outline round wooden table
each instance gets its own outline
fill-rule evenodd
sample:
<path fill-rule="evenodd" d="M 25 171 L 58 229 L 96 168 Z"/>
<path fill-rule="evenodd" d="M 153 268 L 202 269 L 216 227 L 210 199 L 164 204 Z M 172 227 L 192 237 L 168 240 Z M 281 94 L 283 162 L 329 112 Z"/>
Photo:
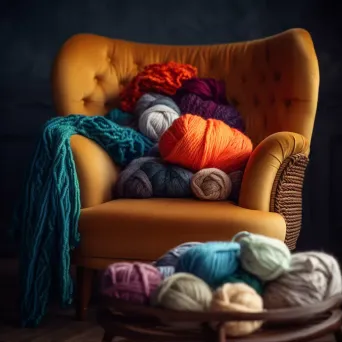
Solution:
<path fill-rule="evenodd" d="M 342 342 L 341 326 L 342 318 L 341 306 L 342 302 L 342 296 L 336 296 L 318 304 L 302 307 L 287 309 L 271 310 L 260 313 L 186 312 L 179 312 L 139 305 L 108 298 L 104 298 L 104 303 L 98 311 L 98 322 L 104 329 L 103 342 L 110 342 L 116 337 L 122 337 L 135 342 L 141 341 L 152 342 L 235 342 L 298 342 L 311 341 L 316 338 L 326 336 L 333 333 L 337 342 Z M 241 337 L 227 337 L 221 328 L 215 331 L 209 327 L 208 322 L 242 321 L 243 320 L 264 320 L 263 328 L 250 335 Z M 192 328 L 184 328 L 184 324 L 192 324 Z M 181 329 L 179 323 L 183 324 Z M 194 324 L 198 328 L 193 328 Z"/>

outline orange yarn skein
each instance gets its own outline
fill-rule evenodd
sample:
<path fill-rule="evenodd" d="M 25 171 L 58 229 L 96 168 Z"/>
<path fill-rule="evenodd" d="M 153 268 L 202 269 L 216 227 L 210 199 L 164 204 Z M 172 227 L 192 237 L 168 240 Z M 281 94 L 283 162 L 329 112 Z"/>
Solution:
<path fill-rule="evenodd" d="M 245 135 L 239 131 L 227 125 L 222 121 L 214 119 L 210 119 L 206 120 L 201 117 L 196 115 L 186 114 L 175 120 L 166 132 L 161 136 L 159 143 L 159 150 L 163 159 L 171 163 L 177 164 L 194 171 L 206 168 L 218 168 L 227 173 L 239 170 L 243 168 L 248 160 L 253 148 L 251 140 Z"/>
<path fill-rule="evenodd" d="M 197 69 L 189 64 L 184 64 L 173 62 L 172 62 L 147 65 L 141 72 L 136 75 L 128 85 L 120 94 L 120 106 L 123 111 L 132 112 L 134 110 L 136 103 L 143 94 L 147 92 L 154 92 L 172 95 L 176 93 L 177 89 L 181 87 L 183 82 L 196 76 L 197 74 Z"/>

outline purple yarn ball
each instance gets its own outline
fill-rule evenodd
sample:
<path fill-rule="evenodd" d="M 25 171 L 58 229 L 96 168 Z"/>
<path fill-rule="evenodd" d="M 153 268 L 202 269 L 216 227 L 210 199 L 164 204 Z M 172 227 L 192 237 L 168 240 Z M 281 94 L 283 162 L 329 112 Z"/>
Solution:
<path fill-rule="evenodd" d="M 159 270 L 153 266 L 148 264 L 136 262 L 132 263 L 122 262 L 109 265 L 102 275 L 100 293 L 105 296 L 124 300 L 139 304 L 148 304 L 150 299 L 151 294 L 155 291 L 162 281 L 163 277 Z"/>
<path fill-rule="evenodd" d="M 179 104 L 180 109 L 182 114 L 192 114 L 200 116 L 205 119 L 216 119 L 222 121 L 231 127 L 237 129 L 242 132 L 246 129 L 241 115 L 233 106 L 229 105 L 218 104 L 212 101 L 208 100 L 203 100 L 198 96 L 194 94 L 189 94 L 184 96 L 183 96 Z"/>
<path fill-rule="evenodd" d="M 225 83 L 222 81 L 210 78 L 193 78 L 183 82 L 182 87 L 179 88 L 176 93 L 173 97 L 178 105 L 181 101 L 182 97 L 189 94 L 194 94 L 198 96 L 204 100 L 210 100 L 219 104 L 229 104 L 226 98 L 226 94 Z"/>

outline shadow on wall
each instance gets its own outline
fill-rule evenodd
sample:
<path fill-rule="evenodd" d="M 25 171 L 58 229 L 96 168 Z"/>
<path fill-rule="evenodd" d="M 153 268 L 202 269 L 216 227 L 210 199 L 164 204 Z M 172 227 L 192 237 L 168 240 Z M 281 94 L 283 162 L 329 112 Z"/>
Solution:
<path fill-rule="evenodd" d="M 336 120 L 340 120 L 336 113 L 329 112 L 328 107 L 332 101 L 339 102 L 340 90 L 338 81 L 342 74 L 340 60 L 342 49 L 340 43 L 341 21 L 339 16 L 341 5 L 338 1 L 311 0 L 274 2 L 269 0 L 201 0 L 171 1 L 165 8 L 165 3 L 155 0 L 129 0 L 125 1 L 111 0 L 86 1 L 74 0 L 45 1 L 41 0 L 8 0 L 2 3 L 0 14 L 0 43 L 4 48 L 0 58 L 0 108 L 3 120 L 0 126 L 0 157 L 3 162 L 0 171 L 0 185 L 3 202 L 3 213 L 0 218 L 0 254 L 15 254 L 15 247 L 5 240 L 5 230 L 8 225 L 14 202 L 34 148 L 35 139 L 42 124 L 49 118 L 55 115 L 51 99 L 49 79 L 52 61 L 59 48 L 71 35 L 82 32 L 87 32 L 111 37 L 144 42 L 171 44 L 202 44 L 223 43 L 253 39 L 271 35 L 292 27 L 302 27 L 308 29 L 312 34 L 320 61 L 321 75 L 321 87 L 320 102 L 312 148 L 312 160 L 309 170 L 305 189 L 304 227 L 301 242 L 301 248 L 321 246 L 329 250 L 329 240 L 334 234 L 321 227 L 329 220 L 329 163 L 326 151 L 337 128 Z M 322 164 L 324 169 L 322 177 Z"/>

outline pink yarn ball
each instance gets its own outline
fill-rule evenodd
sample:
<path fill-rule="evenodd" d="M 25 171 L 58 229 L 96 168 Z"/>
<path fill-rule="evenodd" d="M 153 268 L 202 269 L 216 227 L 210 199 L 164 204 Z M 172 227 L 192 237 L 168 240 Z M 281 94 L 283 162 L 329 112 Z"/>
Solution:
<path fill-rule="evenodd" d="M 101 289 L 101 294 L 109 297 L 116 298 L 139 304 L 148 304 L 152 292 L 158 287 L 162 280 L 162 276 L 158 269 L 151 265 L 137 262 L 133 263 L 122 262 L 110 265 L 104 272 L 102 276 Z"/>

